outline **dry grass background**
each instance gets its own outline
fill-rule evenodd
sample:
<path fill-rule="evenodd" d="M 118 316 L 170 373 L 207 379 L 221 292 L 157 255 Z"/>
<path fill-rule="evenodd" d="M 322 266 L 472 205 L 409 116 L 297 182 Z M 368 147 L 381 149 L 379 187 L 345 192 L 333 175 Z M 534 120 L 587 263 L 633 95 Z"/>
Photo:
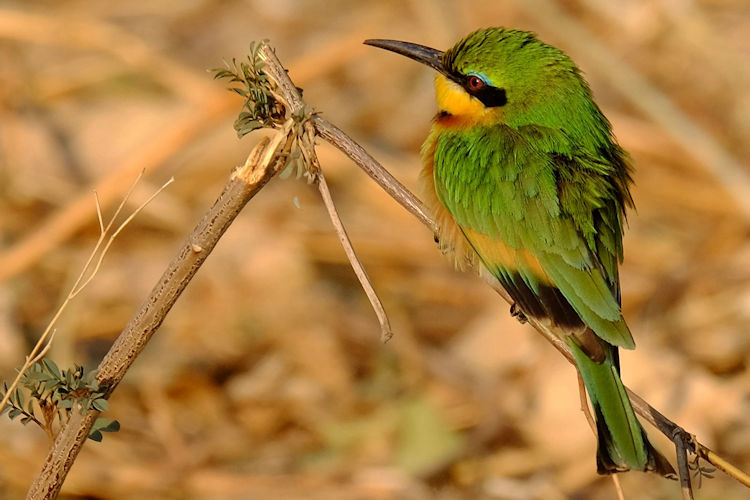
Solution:
<path fill-rule="evenodd" d="M 95 281 L 62 318 L 51 355 L 59 364 L 96 364 L 163 270 L 180 241 L 215 198 L 232 167 L 243 161 L 257 137 L 237 141 L 231 125 L 240 103 L 205 71 L 227 58 L 244 56 L 250 41 L 269 38 L 309 103 L 351 134 L 409 187 L 416 187 L 419 148 L 434 110 L 430 71 L 394 55 L 360 45 L 368 37 L 404 39 L 444 48 L 478 26 L 503 25 L 533 30 L 577 59 L 638 170 L 622 277 L 625 312 L 639 347 L 622 355 L 625 383 L 745 471 L 750 469 L 750 265 L 748 160 L 750 156 L 750 4 L 744 0 L 405 1 L 164 1 L 5 1 L 0 7 L 0 365 L 0 377 L 10 378 L 76 277 L 98 234 L 92 190 L 96 187 L 109 212 L 141 169 L 147 169 L 131 209 L 172 174 L 177 180 L 119 237 Z M 508 316 L 508 306 L 472 275 L 456 273 L 436 249 L 431 235 L 336 151 L 321 144 L 320 157 L 348 231 L 389 312 L 396 335 L 386 346 L 379 343 L 377 322 L 347 263 L 313 188 L 298 180 L 273 180 L 231 228 L 111 400 L 109 415 L 122 422 L 121 432 L 85 446 L 64 487 L 64 498 L 329 499 L 613 499 L 612 482 L 595 474 L 594 439 L 579 408 L 575 371 L 540 337 Z M 0 498 L 21 498 L 49 448 L 43 431 L 0 419 Z M 677 484 L 631 472 L 621 478 L 627 499 L 679 499 Z M 747 499 L 749 491 L 719 473 L 696 493 L 698 499 Z M 670 444 L 657 436 L 658 444 L 672 457 Z"/>

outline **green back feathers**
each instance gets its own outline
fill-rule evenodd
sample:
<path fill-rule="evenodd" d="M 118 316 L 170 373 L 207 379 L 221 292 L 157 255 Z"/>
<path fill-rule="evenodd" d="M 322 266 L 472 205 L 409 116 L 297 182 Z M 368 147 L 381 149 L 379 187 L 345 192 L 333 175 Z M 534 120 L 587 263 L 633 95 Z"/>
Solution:
<path fill-rule="evenodd" d="M 443 54 L 444 64 L 457 74 L 480 76 L 487 84 L 505 90 L 508 102 L 499 108 L 497 123 L 466 128 L 436 128 L 434 167 L 435 187 L 438 197 L 461 226 L 502 241 L 511 247 L 529 251 L 537 260 L 548 276 L 541 277 L 520 259 L 512 269 L 493 269 L 499 275 L 519 274 L 526 285 L 536 293 L 545 279 L 552 281 L 583 321 L 603 339 L 613 344 L 631 348 L 635 345 L 620 312 L 618 266 L 622 258 L 622 235 L 626 206 L 633 204 L 628 189 L 630 178 L 626 156 L 613 139 L 610 125 L 592 99 L 590 91 L 575 64 L 562 51 L 543 43 L 527 32 L 493 28 L 474 32 Z M 494 263 L 484 262 L 492 271 Z M 474 248 L 482 258 L 481 248 Z"/>
<path fill-rule="evenodd" d="M 526 250 L 536 257 L 546 273 L 585 323 L 607 342 L 631 348 L 634 344 L 620 313 L 617 267 L 622 255 L 622 217 L 613 199 L 618 197 L 617 189 L 610 184 L 600 162 L 573 152 L 570 144 L 558 144 L 565 154 L 542 151 L 539 144 L 555 144 L 554 138 L 539 141 L 540 127 L 522 127 L 517 130 L 501 124 L 464 130 L 441 131 L 437 139 L 434 163 L 435 187 L 438 197 L 453 215 L 459 225 L 497 239 L 514 248 Z M 545 280 L 521 260 L 511 269 L 498 269 L 495 263 L 484 261 L 487 267 L 498 274 L 519 273 L 534 291 Z M 475 248 L 482 259 L 482 248 Z"/>

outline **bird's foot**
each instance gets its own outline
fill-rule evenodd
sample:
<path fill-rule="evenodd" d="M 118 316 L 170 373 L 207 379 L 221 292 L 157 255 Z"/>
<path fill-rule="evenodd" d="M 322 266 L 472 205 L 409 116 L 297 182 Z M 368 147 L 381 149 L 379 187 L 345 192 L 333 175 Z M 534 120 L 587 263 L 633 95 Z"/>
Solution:
<path fill-rule="evenodd" d="M 520 308 L 515 302 L 510 308 L 510 314 L 518 320 L 522 324 L 527 323 L 528 319 L 524 312 Z"/>

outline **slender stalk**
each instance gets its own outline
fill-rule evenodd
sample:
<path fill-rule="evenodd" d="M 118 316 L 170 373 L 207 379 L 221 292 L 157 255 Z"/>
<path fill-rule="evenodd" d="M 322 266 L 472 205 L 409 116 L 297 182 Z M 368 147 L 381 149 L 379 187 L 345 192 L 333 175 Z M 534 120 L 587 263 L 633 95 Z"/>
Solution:
<path fill-rule="evenodd" d="M 750 475 L 730 463 L 710 449 L 693 438 L 691 441 L 696 450 L 697 455 L 732 477 L 750 489 Z"/>
<path fill-rule="evenodd" d="M 380 324 L 381 330 L 381 340 L 386 343 L 393 335 L 387 315 L 383 306 L 361 262 L 355 252 L 339 216 L 334 204 L 323 173 L 319 172 L 316 178 L 316 182 L 328 213 L 337 234 L 352 267 L 376 314 Z"/>
<path fill-rule="evenodd" d="M 368 175 L 396 201 L 400 204 L 433 232 L 437 233 L 437 226 L 428 213 L 421 201 L 405 187 L 394 177 L 362 147 L 354 141 L 343 131 L 317 114 L 312 120 L 316 130 L 321 137 L 348 156 Z"/>
<path fill-rule="evenodd" d="M 685 434 L 676 428 L 672 439 L 675 444 L 678 467 L 678 471 L 681 490 L 683 500 L 694 500 L 687 456 L 687 447 L 688 443 Z"/>

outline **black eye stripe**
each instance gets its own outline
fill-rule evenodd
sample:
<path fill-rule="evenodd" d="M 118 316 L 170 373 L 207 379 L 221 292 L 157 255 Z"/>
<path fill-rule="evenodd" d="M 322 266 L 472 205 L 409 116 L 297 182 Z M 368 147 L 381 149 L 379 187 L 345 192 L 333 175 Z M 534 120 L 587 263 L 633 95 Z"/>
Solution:
<path fill-rule="evenodd" d="M 489 107 L 498 107 L 503 106 L 508 103 L 505 88 L 499 88 L 488 86 L 486 86 L 473 94 L 486 106 Z"/>
<path fill-rule="evenodd" d="M 473 75 L 465 75 L 455 71 L 451 71 L 450 78 L 460 85 L 470 94 L 478 99 L 487 107 L 500 107 L 507 104 L 507 97 L 505 89 L 492 86 L 483 81 L 484 85 L 477 89 L 470 88 L 469 80 Z"/>
<path fill-rule="evenodd" d="M 480 89 L 472 89 L 469 85 L 469 78 L 477 75 L 466 75 L 454 68 L 446 74 L 449 78 L 460 85 L 470 94 L 478 99 L 487 107 L 500 107 L 506 105 L 508 101 L 505 89 L 492 86 L 483 81 L 485 83 Z"/>
<path fill-rule="evenodd" d="M 477 89 L 473 89 L 469 84 L 469 80 L 473 75 L 462 77 L 462 86 L 472 95 L 481 101 L 486 107 L 499 107 L 507 104 L 507 97 L 505 89 L 491 86 L 485 83 L 484 85 Z"/>

